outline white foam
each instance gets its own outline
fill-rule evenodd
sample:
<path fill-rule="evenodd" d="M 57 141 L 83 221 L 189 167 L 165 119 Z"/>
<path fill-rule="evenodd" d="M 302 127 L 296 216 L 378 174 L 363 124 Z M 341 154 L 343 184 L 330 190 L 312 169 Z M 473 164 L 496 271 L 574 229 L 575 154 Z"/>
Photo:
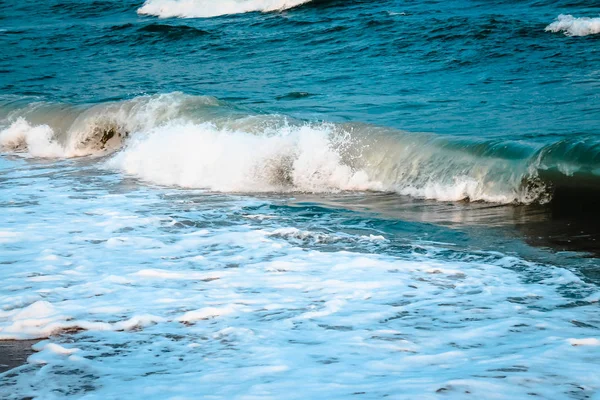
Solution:
<path fill-rule="evenodd" d="M 576 18 L 571 15 L 562 14 L 557 17 L 556 21 L 548 25 L 545 29 L 546 31 L 555 32 L 563 32 L 569 36 L 585 36 L 600 33 L 600 17 L 594 18 L 582 17 Z"/>
<path fill-rule="evenodd" d="M 191 118 L 191 115 L 184 115 L 186 110 L 217 106 L 217 100 L 208 96 L 190 96 L 177 92 L 150 96 L 142 96 L 126 101 L 105 103 L 90 107 L 83 111 L 79 108 L 71 108 L 64 106 L 64 110 L 57 112 L 51 104 L 43 103 L 18 111 L 0 126 L 0 150 L 26 154 L 33 157 L 60 158 L 78 157 L 90 155 L 102 155 L 120 148 L 131 131 L 144 131 L 176 118 Z M 51 122 L 39 124 L 31 122 L 39 120 Z"/>
<path fill-rule="evenodd" d="M 600 339 L 594 338 L 583 338 L 581 339 L 568 339 L 569 343 L 573 346 L 600 346 Z"/>
<path fill-rule="evenodd" d="M 24 118 L 19 118 L 7 128 L 0 131 L 0 149 L 11 151 L 27 151 L 31 156 L 38 157 L 61 157 L 65 155 L 65 150 L 58 143 L 53 140 L 54 134 L 53 130 L 47 125 L 32 126 Z"/>
<path fill-rule="evenodd" d="M 132 274 L 139 277 L 148 278 L 160 279 L 179 280 L 212 280 L 219 279 L 224 273 L 217 274 L 213 273 L 203 273 L 192 271 L 185 271 L 175 272 L 163 270 L 155 269 L 145 269 Z"/>
<path fill-rule="evenodd" d="M 288 191 L 325 192 L 344 190 L 359 190 L 376 189 L 379 184 L 369 181 L 367 174 L 361 170 L 354 170 L 343 162 L 334 133 L 328 126 L 324 125 L 317 128 L 309 126 L 278 128 L 272 132 L 266 131 L 260 134 L 220 129 L 209 123 L 199 124 L 173 122 L 145 133 L 136 135 L 125 149 L 118 154 L 108 163 L 109 167 L 157 184 L 206 189 L 225 192 L 255 192 Z"/>
<path fill-rule="evenodd" d="M 516 192 L 512 191 L 503 192 L 499 191 L 494 193 L 484 182 L 473 178 L 467 175 L 458 175 L 453 178 L 453 182 L 439 182 L 436 176 L 432 176 L 426 177 L 426 181 L 415 185 L 404 185 L 400 182 L 397 191 L 401 194 L 419 198 L 423 198 L 444 201 L 460 201 L 465 199 L 469 199 L 475 201 L 482 201 L 498 203 L 511 203 L 516 201 L 523 200 Z"/>
<path fill-rule="evenodd" d="M 0 231 L 0 243 L 10 243 L 17 242 L 21 240 L 22 234 L 18 232 L 8 231 Z"/>
<path fill-rule="evenodd" d="M 201 18 L 232 14 L 236 14 L 259 11 L 264 12 L 280 11 L 292 8 L 309 2 L 312 0 L 220 0 L 216 1 L 212 0 L 146 0 L 143 6 L 137 10 L 139 14 L 153 15 L 162 18 L 178 17 L 185 18 Z"/>
<path fill-rule="evenodd" d="M 288 125 L 270 127 L 257 120 L 236 129 L 231 125 L 218 127 L 213 124 L 175 120 L 148 130 L 135 132 L 125 148 L 107 163 L 110 168 L 156 184 L 225 192 L 306 192 L 315 193 L 349 191 L 391 191 L 415 197 L 448 201 L 470 200 L 503 203 L 523 202 L 528 203 L 538 200 L 541 193 L 522 192 L 520 176 L 514 173 L 503 175 L 499 171 L 511 169 L 509 165 L 495 165 L 496 159 L 482 160 L 465 157 L 461 154 L 445 153 L 433 146 L 420 149 L 402 145 L 402 140 L 367 145 L 358 143 L 356 138 L 338 126 L 327 124 L 292 126 Z"/>
<path fill-rule="evenodd" d="M 40 342 L 33 346 L 33 349 L 38 352 L 43 351 L 48 351 L 55 354 L 65 356 L 70 355 L 75 353 L 80 350 L 76 348 L 66 348 L 60 345 L 55 343 L 45 342 Z"/>
<path fill-rule="evenodd" d="M 57 219 L 22 212 L 10 229 L 22 233 L 22 241 L 4 247 L 2 259 L 22 261 L 0 269 L 0 339 L 50 338 L 35 348 L 40 351 L 28 359 L 30 364 L 0 378 L 15 398 L 85 397 L 90 399 L 119 398 L 124 392 L 152 398 L 286 398 L 297 392 L 306 398 L 346 398 L 355 392 L 365 392 L 367 397 L 463 397 L 466 391 L 481 398 L 521 398 L 537 392 L 540 398 L 566 397 L 576 384 L 585 396 L 600 388 L 600 378 L 592 367 L 600 349 L 597 343 L 597 302 L 598 290 L 564 270 L 494 253 L 464 253 L 457 249 L 449 258 L 401 250 L 369 252 L 370 248 L 396 242 L 393 234 L 366 228 L 363 219 L 336 213 L 299 219 L 296 214 L 279 214 L 277 219 L 248 219 L 248 214 L 262 215 L 273 203 L 227 196 L 172 189 L 151 189 L 140 186 L 124 193 L 116 191 L 112 197 L 94 196 L 80 200 L 81 188 L 66 179 L 60 187 L 49 185 L 44 177 L 33 177 L 21 191 L 37 195 L 42 187 L 45 195 L 24 210 L 78 217 Z M 105 173 L 103 189 L 122 180 Z M 173 225 L 171 219 L 194 220 L 194 226 Z M 129 245 L 109 247 L 109 239 L 117 237 Z M 430 248 L 445 252 L 445 244 L 429 242 Z M 41 272 L 53 279 L 31 281 Z M 58 260 L 48 260 L 40 255 L 58 254 Z M 16 188 L 1 186 L 0 195 Z M 138 214 L 146 223 L 127 217 Z M 106 227 L 119 226 L 119 233 Z"/>
<path fill-rule="evenodd" d="M 195 322 L 200 320 L 204 320 L 221 316 L 231 314 L 236 311 L 234 307 L 220 307 L 222 308 L 214 307 L 207 307 L 192 311 L 188 311 L 177 319 L 180 322 L 185 322 L 190 323 Z"/>

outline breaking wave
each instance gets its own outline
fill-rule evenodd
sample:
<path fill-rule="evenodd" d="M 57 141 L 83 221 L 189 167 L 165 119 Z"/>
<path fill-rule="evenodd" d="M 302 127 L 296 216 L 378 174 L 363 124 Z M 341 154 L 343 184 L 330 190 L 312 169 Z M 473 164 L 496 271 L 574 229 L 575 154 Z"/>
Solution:
<path fill-rule="evenodd" d="M 45 103 L 21 104 L 13 102 L 0 103 L 0 144 L 4 151 L 22 153 L 35 157 L 64 157 L 111 155 L 103 164 L 108 168 L 152 183 L 227 192 L 293 192 L 382 191 L 445 201 L 467 200 L 500 203 L 548 203 L 558 191 L 587 189 L 600 192 L 600 141 L 590 137 L 561 140 L 543 147 L 499 140 L 475 140 L 422 133 L 412 133 L 364 124 L 309 123 L 278 115 L 253 113 L 209 97 L 172 93 L 84 107 Z"/>
<path fill-rule="evenodd" d="M 180 17 L 181 18 L 203 18 L 251 12 L 269 12 L 286 10 L 309 2 L 312 0 L 221 0 L 217 1 L 209 0 L 146 0 L 143 6 L 137 10 L 139 14 L 158 16 L 162 18 Z"/>
<path fill-rule="evenodd" d="M 153 96 L 143 96 L 128 101 L 107 103 L 89 106 L 75 106 L 43 102 L 25 103 L 5 101 L 0 103 L 0 127 L 4 121 L 5 128 L 0 131 L 0 147 L 10 151 L 27 152 L 34 157 L 73 157 L 103 154 L 121 148 L 126 138 L 133 132 L 142 132 L 170 120 L 196 114 L 195 110 L 204 109 L 208 111 L 203 114 L 210 119 L 210 109 L 219 105 L 218 99 L 207 96 L 186 96 L 178 93 Z"/>
<path fill-rule="evenodd" d="M 586 17 L 576 18 L 571 15 L 566 15 L 562 14 L 557 17 L 556 21 L 552 23 L 545 28 L 546 31 L 557 32 L 563 32 L 569 36 L 585 36 L 600 33 L 600 18 L 590 18 Z"/>

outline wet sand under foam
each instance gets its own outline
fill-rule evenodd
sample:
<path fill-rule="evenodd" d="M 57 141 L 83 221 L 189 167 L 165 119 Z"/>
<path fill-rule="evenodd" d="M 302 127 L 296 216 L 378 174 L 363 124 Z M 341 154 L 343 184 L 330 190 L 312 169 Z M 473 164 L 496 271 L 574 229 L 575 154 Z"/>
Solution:
<path fill-rule="evenodd" d="M 0 373 L 3 373 L 27 363 L 27 358 L 34 353 L 32 346 L 40 340 L 0 340 Z"/>

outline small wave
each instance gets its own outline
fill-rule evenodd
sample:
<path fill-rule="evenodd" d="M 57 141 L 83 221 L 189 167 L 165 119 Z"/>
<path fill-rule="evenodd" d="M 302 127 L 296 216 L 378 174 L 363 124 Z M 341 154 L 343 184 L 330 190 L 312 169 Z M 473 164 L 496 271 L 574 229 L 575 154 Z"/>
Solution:
<path fill-rule="evenodd" d="M 600 18 L 592 18 L 584 17 L 576 18 L 571 15 L 566 15 L 562 14 L 557 17 L 557 20 L 546 27 L 545 30 L 552 32 L 563 32 L 569 36 L 585 36 L 600 33 Z"/>
<path fill-rule="evenodd" d="M 151 42 L 162 41 L 193 40 L 210 35 L 210 32 L 200 29 L 195 28 L 190 26 L 180 25 L 154 24 L 149 24 L 138 29 L 139 36 L 139 40 L 144 42 L 153 41 Z"/>
<path fill-rule="evenodd" d="M 306 92 L 291 92 L 277 97 L 275 98 L 278 100 L 295 100 L 315 96 L 314 94 Z"/>
<path fill-rule="evenodd" d="M 112 102 L 91 106 L 76 107 L 62 104 L 42 103 L 31 103 L 10 111 L 4 121 L 0 121 L 0 150 L 23 153 L 36 157 L 74 157 L 105 154 L 121 148 L 124 141 L 131 133 L 150 129 L 174 118 L 181 118 L 200 108 L 209 108 L 219 104 L 216 99 L 206 96 L 189 96 L 179 93 L 139 97 L 128 101 Z"/>
<path fill-rule="evenodd" d="M 312 0 L 221 0 L 217 1 L 209 0 L 146 0 L 143 6 L 137 10 L 139 14 L 157 16 L 161 18 L 169 18 L 173 17 L 188 18 L 203 18 L 251 12 L 269 12 L 286 10 L 309 2 Z"/>
<path fill-rule="evenodd" d="M 201 36 L 209 34 L 209 32 L 189 26 L 181 25 L 152 24 L 151 24 L 138 29 L 139 32 L 155 33 L 167 35 L 165 36 L 170 37 L 177 38 L 184 37 L 190 37 Z"/>

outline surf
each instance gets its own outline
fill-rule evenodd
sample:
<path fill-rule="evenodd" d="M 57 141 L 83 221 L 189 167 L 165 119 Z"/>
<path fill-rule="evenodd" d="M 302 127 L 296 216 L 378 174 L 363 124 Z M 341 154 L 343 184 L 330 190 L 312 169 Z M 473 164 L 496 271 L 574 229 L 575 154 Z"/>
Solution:
<path fill-rule="evenodd" d="M 84 106 L 47 103 L 4 104 L 0 109 L 3 114 L 0 144 L 4 152 L 42 158 L 101 157 L 106 168 L 154 184 L 239 193 L 335 193 L 343 191 L 389 192 L 420 198 L 444 201 L 478 201 L 506 204 L 550 203 L 556 193 L 565 193 L 575 189 L 594 194 L 600 192 L 600 142 L 594 137 L 567 138 L 543 145 L 494 139 L 474 139 L 406 131 L 360 123 L 311 122 L 282 115 L 249 110 L 208 96 L 193 96 L 176 92 Z"/>
<path fill-rule="evenodd" d="M 583 17 L 577 18 L 570 15 L 560 14 L 554 22 L 548 25 L 544 30 L 551 32 L 564 32 L 565 35 L 572 36 L 586 36 L 600 33 L 600 18 L 593 18 Z"/>

